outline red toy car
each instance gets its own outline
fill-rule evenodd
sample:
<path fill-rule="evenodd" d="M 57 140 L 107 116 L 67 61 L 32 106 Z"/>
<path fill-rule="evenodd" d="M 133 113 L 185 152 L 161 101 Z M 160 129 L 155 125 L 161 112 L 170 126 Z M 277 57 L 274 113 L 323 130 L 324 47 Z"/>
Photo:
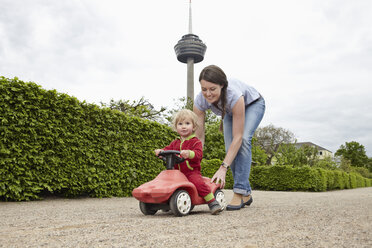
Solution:
<path fill-rule="evenodd" d="M 190 213 L 190 212 L 194 207 L 196 205 L 206 204 L 205 200 L 197 194 L 197 190 L 193 183 L 190 182 L 183 173 L 176 169 L 174 169 L 174 165 L 183 162 L 183 158 L 179 157 L 180 151 L 169 150 L 159 153 L 159 155 L 165 162 L 167 170 L 162 171 L 156 178 L 136 188 L 132 191 L 132 194 L 139 202 L 140 209 L 144 215 L 154 215 L 159 210 L 167 211 L 171 210 L 174 215 L 179 216 L 184 216 Z M 209 178 L 203 177 L 205 181 L 210 187 L 216 199 L 224 209 L 226 205 L 225 197 L 223 192 L 220 188 L 219 184 L 211 183 Z"/>

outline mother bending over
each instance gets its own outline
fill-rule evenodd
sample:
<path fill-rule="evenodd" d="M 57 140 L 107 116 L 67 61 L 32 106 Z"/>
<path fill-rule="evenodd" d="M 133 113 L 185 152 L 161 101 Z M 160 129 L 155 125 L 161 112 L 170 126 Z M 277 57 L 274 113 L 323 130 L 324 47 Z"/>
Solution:
<path fill-rule="evenodd" d="M 232 200 L 225 210 L 238 210 L 242 208 L 246 205 L 248 206 L 252 203 L 251 188 L 249 181 L 249 177 L 252 159 L 251 144 L 252 138 L 254 133 L 262 119 L 265 111 L 265 100 L 256 89 L 236 79 L 228 79 L 222 69 L 215 65 L 211 65 L 204 68 L 200 73 L 199 80 L 201 87 L 201 91 L 196 97 L 194 103 L 193 110 L 198 117 L 199 128 L 195 132 L 204 145 L 205 137 L 205 111 L 211 109 L 213 113 L 222 117 L 223 123 L 223 129 L 226 155 L 221 165 L 212 178 L 211 181 L 221 182 L 222 189 L 225 184 L 226 171 L 231 167 L 234 183 L 233 190 L 234 194 Z"/>

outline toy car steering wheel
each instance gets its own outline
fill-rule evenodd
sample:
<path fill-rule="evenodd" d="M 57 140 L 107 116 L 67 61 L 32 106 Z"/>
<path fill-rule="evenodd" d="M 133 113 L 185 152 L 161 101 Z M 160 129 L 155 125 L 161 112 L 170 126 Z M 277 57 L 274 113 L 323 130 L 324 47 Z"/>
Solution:
<path fill-rule="evenodd" d="M 183 158 L 178 156 L 176 156 L 180 154 L 180 151 L 174 150 L 168 150 L 160 152 L 158 156 L 161 157 L 162 160 L 165 161 L 167 170 L 171 170 L 174 169 L 174 165 L 177 164 L 184 162 L 186 160 Z"/>

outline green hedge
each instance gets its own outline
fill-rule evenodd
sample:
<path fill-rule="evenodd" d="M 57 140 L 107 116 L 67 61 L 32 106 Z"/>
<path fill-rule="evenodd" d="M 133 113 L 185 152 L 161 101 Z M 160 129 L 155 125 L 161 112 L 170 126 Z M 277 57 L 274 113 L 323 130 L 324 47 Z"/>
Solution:
<path fill-rule="evenodd" d="M 289 190 L 314 191 L 324 191 L 327 189 L 326 172 L 321 169 L 312 169 L 309 167 L 303 167 L 293 168 L 290 166 L 256 166 L 252 167 L 251 178 L 251 183 L 253 188 L 263 189 L 268 190 L 280 190 L 284 191 Z"/>
<path fill-rule="evenodd" d="M 38 199 L 40 195 L 48 192 L 70 196 L 88 195 L 94 197 L 123 196 L 130 196 L 133 188 L 151 179 L 163 169 L 162 161 L 154 156 L 153 150 L 168 144 L 176 135 L 171 129 L 158 123 L 127 116 L 121 112 L 101 108 L 96 105 L 78 101 L 76 98 L 50 90 L 45 90 L 35 83 L 25 83 L 17 79 L 0 78 L 0 200 L 23 200 Z"/>
<path fill-rule="evenodd" d="M 292 166 L 253 166 L 251 169 L 250 178 L 250 182 L 253 189 L 286 191 L 322 191 L 342 189 L 348 189 L 360 187 L 372 187 L 372 180 L 361 176 L 355 173 L 349 173 L 337 170 L 326 170 L 319 168 L 312 168 L 308 166 L 298 167 L 293 168 Z M 202 174 L 208 177 L 212 177 L 219 167 L 222 161 L 217 159 L 212 160 L 202 160 Z M 233 178 L 230 169 L 226 176 L 226 189 L 233 189 Z"/>
<path fill-rule="evenodd" d="M 319 168 L 313 168 L 306 166 L 293 168 L 292 166 L 253 166 L 251 172 L 250 181 L 253 189 L 293 191 L 323 191 L 341 189 L 350 189 L 360 187 L 371 187 L 372 180 L 363 177 L 358 174 L 354 173 L 349 174 L 345 172 L 336 170 L 326 170 Z"/>

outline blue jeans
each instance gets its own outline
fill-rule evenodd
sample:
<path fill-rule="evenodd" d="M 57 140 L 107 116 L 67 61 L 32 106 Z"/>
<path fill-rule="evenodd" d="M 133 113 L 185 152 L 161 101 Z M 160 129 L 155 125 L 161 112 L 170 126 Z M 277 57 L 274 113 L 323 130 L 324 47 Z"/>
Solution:
<path fill-rule="evenodd" d="M 251 144 L 252 138 L 254 133 L 261 121 L 264 115 L 265 111 L 265 101 L 262 96 L 260 99 L 249 105 L 245 109 L 245 117 L 244 132 L 243 137 L 242 144 L 233 162 L 230 166 L 234 180 L 233 192 L 246 196 L 251 194 L 251 187 L 249 182 L 250 168 L 251 170 L 252 154 Z M 232 126 L 233 118 L 231 114 L 226 114 L 223 121 L 225 146 L 226 152 L 230 146 L 233 138 L 232 131 Z"/>

